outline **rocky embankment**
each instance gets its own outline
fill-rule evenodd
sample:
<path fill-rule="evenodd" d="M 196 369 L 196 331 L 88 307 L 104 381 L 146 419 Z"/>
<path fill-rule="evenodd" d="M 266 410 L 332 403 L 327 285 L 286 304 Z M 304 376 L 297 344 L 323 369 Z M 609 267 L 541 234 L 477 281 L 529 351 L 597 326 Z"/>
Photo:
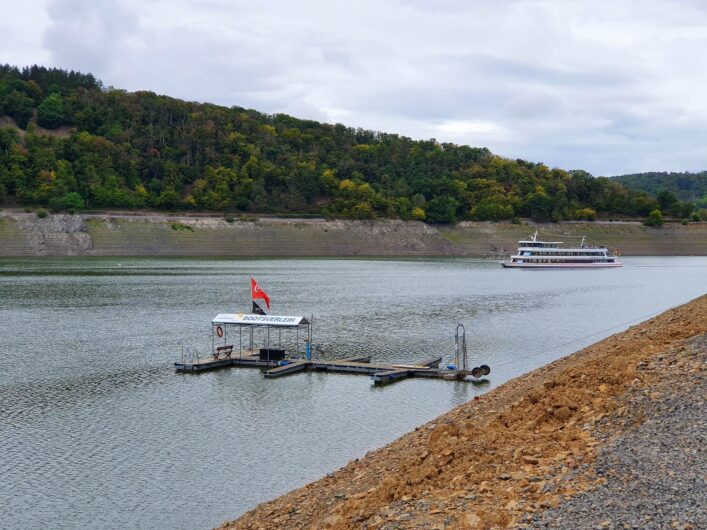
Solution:
<path fill-rule="evenodd" d="M 276 218 L 230 219 L 203 215 L 179 216 L 143 212 L 67 215 L 61 214 L 38 218 L 36 213 L 0 210 L 0 256 L 81 255 L 92 256 L 293 256 L 499 256 L 516 250 L 518 240 L 537 230 L 556 239 L 577 243 L 580 237 L 587 236 L 590 241 L 618 249 L 625 255 L 707 255 L 707 223 L 684 225 L 672 223 L 660 228 L 647 228 L 638 222 L 537 224 L 529 222 L 525 224 L 466 222 L 453 226 L 435 226 L 419 222 L 387 220 L 368 221 Z"/>
<path fill-rule="evenodd" d="M 259 506 L 222 529 L 317 529 L 552 528 L 673 528 L 688 529 L 707 528 L 705 509 L 707 498 L 705 445 L 707 350 L 707 294 L 697 299 L 508 383 L 450 412 L 316 482 Z"/>
<path fill-rule="evenodd" d="M 0 256 L 69 255 L 120 256 L 384 256 L 451 255 L 458 254 L 454 244 L 442 236 L 438 230 L 423 223 L 396 221 L 358 221 L 311 219 L 287 219 L 269 218 L 228 221 L 222 217 L 192 216 L 97 214 L 67 215 L 51 215 L 39 220 L 35 214 L 13 214 L 0 216 Z"/>

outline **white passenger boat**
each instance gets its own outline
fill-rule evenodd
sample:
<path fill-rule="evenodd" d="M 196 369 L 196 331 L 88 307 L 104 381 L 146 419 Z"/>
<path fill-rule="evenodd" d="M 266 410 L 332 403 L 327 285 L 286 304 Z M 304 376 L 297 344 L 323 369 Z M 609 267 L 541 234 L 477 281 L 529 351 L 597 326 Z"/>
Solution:
<path fill-rule="evenodd" d="M 578 246 L 565 246 L 563 242 L 555 241 L 539 241 L 537 230 L 529 239 L 519 241 L 519 247 L 515 255 L 510 256 L 509 260 L 501 262 L 502 266 L 508 268 L 540 269 L 549 268 L 598 268 L 621 267 L 622 263 L 616 254 L 610 254 L 607 248 L 603 246 L 593 246 L 585 243 L 586 239 L 584 236 Z"/>

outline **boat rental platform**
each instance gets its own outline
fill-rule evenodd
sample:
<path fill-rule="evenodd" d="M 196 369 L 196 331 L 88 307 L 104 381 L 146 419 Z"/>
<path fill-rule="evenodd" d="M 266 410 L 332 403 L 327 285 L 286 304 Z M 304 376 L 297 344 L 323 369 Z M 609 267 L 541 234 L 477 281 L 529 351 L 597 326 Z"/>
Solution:
<path fill-rule="evenodd" d="M 203 357 L 182 353 L 182 361 L 174 363 L 175 371 L 183 373 L 195 373 L 232 367 L 264 369 L 264 378 L 273 379 L 305 371 L 320 371 L 368 375 L 372 378 L 375 385 L 381 385 L 412 377 L 436 378 L 453 381 L 465 381 L 469 376 L 479 379 L 491 371 L 486 365 L 467 370 L 466 345 L 463 335 L 459 336 L 459 325 L 455 338 L 457 345 L 455 363 L 440 368 L 443 356 L 407 363 L 387 363 L 371 362 L 370 357 L 362 357 L 335 359 L 313 359 L 311 346 L 312 328 L 311 321 L 303 317 L 244 314 L 220 314 L 212 320 L 212 353 Z M 282 331 L 292 335 L 288 348 L 283 348 Z M 264 344 L 262 348 L 255 348 L 256 342 Z M 227 330 L 235 328 L 237 336 Z M 233 343 L 229 345 L 229 334 Z M 217 347 L 217 341 L 224 344 Z M 294 355 L 288 355 L 288 351 L 292 351 Z M 257 340 L 259 331 L 261 340 Z"/>

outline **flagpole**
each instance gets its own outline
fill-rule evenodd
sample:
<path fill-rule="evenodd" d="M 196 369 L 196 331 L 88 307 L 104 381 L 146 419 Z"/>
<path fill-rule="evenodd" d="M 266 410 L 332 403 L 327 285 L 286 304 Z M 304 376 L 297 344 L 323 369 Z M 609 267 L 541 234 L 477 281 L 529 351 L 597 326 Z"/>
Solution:
<path fill-rule="evenodd" d="M 248 312 L 252 312 L 253 302 L 253 294 L 252 283 L 253 279 L 252 276 L 249 276 L 250 281 L 249 282 L 249 290 L 251 294 L 251 305 Z M 250 349 L 252 355 L 254 347 L 253 340 L 253 328 L 251 325 L 250 330 Z"/>

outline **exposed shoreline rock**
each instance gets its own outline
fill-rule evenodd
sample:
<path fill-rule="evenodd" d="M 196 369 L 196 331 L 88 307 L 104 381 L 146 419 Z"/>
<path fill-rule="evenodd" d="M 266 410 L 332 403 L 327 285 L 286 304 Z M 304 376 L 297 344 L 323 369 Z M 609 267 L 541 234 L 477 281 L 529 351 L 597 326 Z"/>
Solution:
<path fill-rule="evenodd" d="M 683 491 L 666 480 L 644 492 L 643 504 L 624 499 L 622 509 L 603 506 L 587 517 L 591 507 L 613 492 L 637 493 L 621 482 L 627 476 L 646 478 L 643 467 L 657 462 L 650 439 L 659 435 L 661 444 L 673 444 L 677 454 L 693 454 L 689 463 L 699 477 L 705 465 L 699 438 L 705 417 L 686 405 L 680 418 L 682 429 L 660 431 L 660 423 L 666 410 L 674 411 L 698 381 L 704 387 L 707 356 L 707 294 L 699 298 L 505 384 L 465 404 L 318 481 L 255 508 L 234 522 L 223 524 L 223 529 L 322 528 L 344 529 L 521 528 L 612 528 L 653 527 L 698 528 L 704 515 L 705 485 L 697 489 L 695 480 L 685 478 L 693 496 L 684 495 L 690 511 L 678 504 L 671 513 L 669 502 Z M 620 457 L 623 468 L 618 474 L 610 474 L 608 462 Z M 644 511 L 659 510 L 650 521 Z"/>
<path fill-rule="evenodd" d="M 92 249 L 92 239 L 86 231 L 86 223 L 81 216 L 58 214 L 39 219 L 25 216 L 17 218 L 17 225 L 26 235 L 28 245 L 36 255 L 85 255 L 90 253 Z"/>
<path fill-rule="evenodd" d="M 118 256 L 346 257 L 474 256 L 498 259 L 515 250 L 517 241 L 535 230 L 571 242 L 586 234 L 593 242 L 619 249 L 622 255 L 707 255 L 707 223 L 687 225 L 671 224 L 658 229 L 645 227 L 637 222 L 535 224 L 516 225 L 506 222 L 464 222 L 454 226 L 436 226 L 414 221 L 382 220 L 367 221 L 277 218 L 258 218 L 227 221 L 221 217 L 202 215 L 171 215 L 159 213 L 84 213 L 75 215 L 57 214 L 40 219 L 33 213 L 0 210 L 0 257 L 49 255 Z"/>

